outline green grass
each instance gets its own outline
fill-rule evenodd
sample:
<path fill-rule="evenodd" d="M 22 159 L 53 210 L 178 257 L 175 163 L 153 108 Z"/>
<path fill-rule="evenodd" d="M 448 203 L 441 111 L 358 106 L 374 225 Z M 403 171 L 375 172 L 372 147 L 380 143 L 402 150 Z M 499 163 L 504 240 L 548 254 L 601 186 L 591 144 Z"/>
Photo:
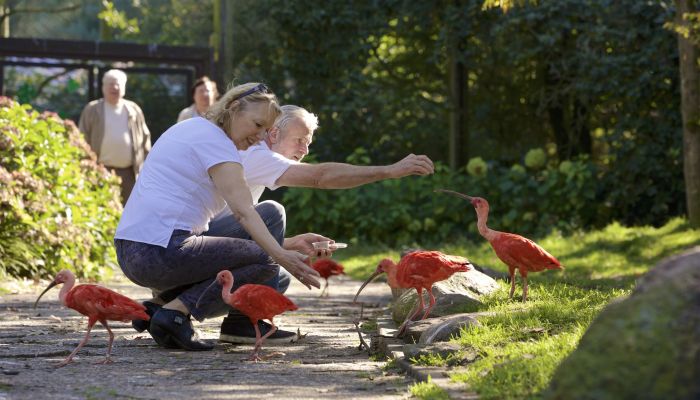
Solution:
<path fill-rule="evenodd" d="M 449 397 L 447 393 L 428 379 L 428 382 L 423 382 L 417 383 L 411 386 L 410 390 L 412 395 L 421 399 L 440 400 L 449 400 Z"/>
<path fill-rule="evenodd" d="M 461 345 L 474 347 L 480 356 L 475 362 L 451 376 L 454 381 L 466 383 L 484 399 L 536 399 L 547 384 L 558 364 L 575 348 L 586 329 L 598 313 L 612 300 L 628 295 L 634 287 L 636 280 L 662 259 L 700 244 L 700 230 L 692 230 L 683 219 L 673 219 L 662 227 L 624 227 L 615 223 L 599 231 L 583 232 L 568 236 L 554 234 L 536 241 L 560 260 L 566 269 L 562 271 L 548 271 L 529 275 L 530 290 L 527 304 L 521 302 L 522 288 L 519 278 L 513 300 L 508 299 L 509 284 L 499 280 L 500 287 L 498 291 L 484 300 L 484 305 L 478 310 L 494 312 L 493 316 L 480 318 L 481 326 L 464 330 L 458 340 Z M 364 279 L 373 271 L 381 258 L 387 257 L 397 260 L 399 251 L 381 248 L 356 250 L 355 253 L 339 254 L 348 274 L 356 279 Z M 430 248 L 467 257 L 475 263 L 506 272 L 507 268 L 498 258 L 485 240 L 478 243 L 465 242 Z M 433 384 L 418 384 L 412 387 L 412 393 L 419 398 L 439 398 Z M 428 365 L 446 365 L 449 361 L 434 357 L 424 357 L 417 362 Z"/>
<path fill-rule="evenodd" d="M 379 262 L 384 258 L 390 258 L 398 261 L 399 252 L 385 247 L 357 246 L 351 246 L 334 254 L 334 258 L 336 258 L 342 263 L 346 274 L 354 279 L 363 280 L 374 272 Z"/>
<path fill-rule="evenodd" d="M 396 360 L 397 359 L 391 358 L 387 358 L 385 364 L 381 367 L 382 371 L 386 372 L 400 369 Z"/>
<path fill-rule="evenodd" d="M 377 324 L 376 320 L 371 320 L 363 323 L 362 323 L 360 327 L 362 331 L 363 332 L 367 333 L 376 331 L 377 329 L 378 324 Z"/>

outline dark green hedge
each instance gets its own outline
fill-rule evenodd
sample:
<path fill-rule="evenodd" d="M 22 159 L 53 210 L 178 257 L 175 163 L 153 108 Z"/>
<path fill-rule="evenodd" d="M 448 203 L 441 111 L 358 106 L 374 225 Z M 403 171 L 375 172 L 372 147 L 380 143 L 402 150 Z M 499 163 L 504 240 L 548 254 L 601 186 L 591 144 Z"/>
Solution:
<path fill-rule="evenodd" d="M 413 177 L 384 181 L 349 190 L 317 190 L 296 188 L 287 190 L 282 201 L 286 207 L 290 233 L 313 231 L 330 236 L 337 240 L 360 241 L 377 244 L 398 245 L 422 244 L 456 240 L 468 236 L 474 239 L 477 235 L 475 211 L 469 202 L 433 191 L 439 187 L 486 198 L 490 205 L 489 224 L 493 229 L 518 232 L 522 234 L 540 236 L 555 230 L 567 232 L 594 224 L 605 224 L 597 219 L 606 205 L 598 200 L 598 167 L 585 159 L 570 161 L 536 170 L 518 165 L 511 167 L 482 165 L 487 168 L 474 168 L 473 163 L 461 170 L 453 171 L 438 163 L 435 175 L 427 177 Z"/>

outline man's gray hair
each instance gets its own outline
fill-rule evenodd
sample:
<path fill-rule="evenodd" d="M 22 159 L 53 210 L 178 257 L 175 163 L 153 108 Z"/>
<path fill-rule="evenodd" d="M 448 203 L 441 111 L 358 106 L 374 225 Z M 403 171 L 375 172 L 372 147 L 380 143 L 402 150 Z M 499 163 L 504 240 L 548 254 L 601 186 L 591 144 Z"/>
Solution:
<path fill-rule="evenodd" d="M 117 69 L 110 69 L 103 75 L 102 82 L 105 83 L 105 82 L 108 77 L 113 78 L 119 82 L 122 86 L 126 84 L 127 80 L 127 76 L 125 72 L 121 70 Z"/>
<path fill-rule="evenodd" d="M 275 121 L 273 126 L 278 128 L 282 133 L 285 127 L 294 120 L 298 119 L 303 122 L 308 129 L 313 133 L 318 127 L 318 117 L 314 114 L 301 107 L 294 105 L 285 105 L 280 107 L 281 112 Z"/>

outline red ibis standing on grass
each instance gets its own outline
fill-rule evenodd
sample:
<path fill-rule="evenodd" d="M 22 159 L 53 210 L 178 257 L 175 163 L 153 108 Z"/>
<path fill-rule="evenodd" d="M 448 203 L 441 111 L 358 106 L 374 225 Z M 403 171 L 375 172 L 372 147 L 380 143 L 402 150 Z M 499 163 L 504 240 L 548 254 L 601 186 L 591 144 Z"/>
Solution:
<path fill-rule="evenodd" d="M 513 297 L 515 286 L 515 271 L 518 270 L 523 282 L 523 301 L 527 301 L 528 287 L 527 278 L 528 272 L 538 272 L 547 269 L 560 270 L 564 268 L 558 260 L 544 249 L 531 240 L 517 234 L 495 231 L 486 226 L 489 210 L 489 204 L 484 198 L 474 197 L 448 190 L 440 189 L 435 191 L 451 194 L 470 201 L 476 210 L 478 231 L 491 245 L 499 259 L 509 267 L 511 286 L 509 298 Z"/>
<path fill-rule="evenodd" d="M 355 302 L 360 293 L 368 283 L 380 274 L 386 272 L 388 285 L 393 288 L 415 288 L 418 294 L 419 308 L 405 320 L 398 329 L 397 336 L 402 334 L 407 324 L 425 308 L 422 292 L 426 289 L 431 299 L 428 308 L 420 319 L 427 318 L 435 304 L 435 298 L 432 292 L 432 287 L 435 282 L 445 280 L 457 272 L 466 272 L 473 268 L 469 260 L 463 257 L 447 255 L 437 251 L 430 251 L 418 250 L 405 255 L 396 265 L 392 260 L 386 259 L 382 260 L 375 271 L 363 284 L 358 291 L 354 299 Z"/>
<path fill-rule="evenodd" d="M 91 329 L 98 320 L 107 330 L 109 335 L 108 351 L 106 357 L 101 363 L 111 363 L 111 353 L 114 335 L 108 325 L 107 320 L 127 322 L 137 319 L 146 320 L 151 319 L 145 311 L 145 306 L 125 296 L 103 287 L 91 284 L 83 284 L 74 287 L 76 277 L 70 270 L 61 270 L 49 285 L 39 296 L 35 302 L 35 309 L 40 298 L 50 289 L 59 284 L 64 284 L 59 293 L 59 299 L 64 306 L 71 308 L 88 317 L 88 325 L 86 334 L 84 338 L 75 349 L 64 361 L 56 366 L 61 367 L 71 362 L 76 353 L 88 342 Z"/>
<path fill-rule="evenodd" d="M 325 285 L 319 297 L 321 297 L 328 294 L 327 290 L 328 288 L 328 278 L 334 275 L 339 275 L 344 274 L 344 269 L 342 265 L 331 259 L 327 258 L 320 258 L 311 264 L 311 267 L 318 272 L 321 277 L 325 279 Z"/>
<path fill-rule="evenodd" d="M 235 279 L 229 270 L 223 270 L 217 274 L 215 281 L 202 293 L 197 303 L 197 307 L 204 296 L 215 283 L 222 285 L 222 297 L 224 302 L 235 308 L 248 317 L 255 328 L 256 336 L 256 341 L 254 350 L 248 359 L 252 361 L 260 361 L 259 351 L 265 339 L 274 333 L 277 329 L 273 321 L 274 317 L 286 311 L 293 311 L 299 308 L 287 297 L 268 286 L 256 284 L 245 284 L 240 287 L 232 294 L 231 291 Z M 258 320 L 268 319 L 272 327 L 269 332 L 262 336 L 258 324 Z"/>

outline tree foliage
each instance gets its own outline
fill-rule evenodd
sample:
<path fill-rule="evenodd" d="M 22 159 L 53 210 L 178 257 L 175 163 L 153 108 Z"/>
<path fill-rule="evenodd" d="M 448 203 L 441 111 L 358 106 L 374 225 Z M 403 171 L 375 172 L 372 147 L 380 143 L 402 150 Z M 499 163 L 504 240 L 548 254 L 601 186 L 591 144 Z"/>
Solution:
<path fill-rule="evenodd" d="M 508 168 L 495 164 L 486 168 L 464 168 L 454 171 L 438 163 L 436 174 L 429 177 L 413 177 L 385 181 L 349 190 L 324 191 L 296 188 L 286 191 L 283 202 L 287 209 L 288 223 L 292 234 L 318 230 L 338 240 L 354 243 L 382 243 L 390 245 L 422 245 L 449 242 L 466 237 L 477 240 L 476 215 L 472 205 L 461 199 L 433 192 L 437 188 L 455 189 L 471 195 L 484 197 L 489 201 L 491 209 L 489 224 L 496 230 L 517 231 L 531 235 L 542 236 L 553 230 L 566 233 L 586 227 L 605 224 L 598 217 L 604 214 L 605 205 L 594 201 L 597 195 L 595 178 L 597 166 L 585 159 L 527 168 L 519 164 Z"/>
<path fill-rule="evenodd" d="M 552 169 L 566 161 L 586 163 L 593 189 L 582 197 L 596 203 L 594 216 L 587 212 L 582 225 L 618 220 L 628 224 L 662 224 L 671 216 L 684 214 L 681 126 L 677 48 L 673 22 L 675 11 L 672 0 L 642 2 L 635 0 L 486 0 L 407 2 L 395 0 L 290 2 L 279 0 L 237 0 L 233 3 L 234 37 L 234 69 L 223 74 L 235 82 L 264 81 L 270 85 L 284 102 L 304 106 L 321 117 L 312 152 L 316 160 L 383 164 L 396 161 L 411 152 L 427 154 L 436 161 L 447 161 L 448 118 L 451 108 L 448 85 L 449 49 L 458 49 L 455 55 L 469 73 L 463 84 L 467 90 L 467 126 L 470 157 L 480 157 L 487 165 L 492 186 L 478 186 L 491 196 L 503 182 L 491 175 L 495 171 L 509 171 L 514 164 L 522 165 L 529 150 L 542 148 Z M 202 3 L 191 0 L 114 0 L 113 5 L 127 21 L 136 18 L 140 33 L 115 30 L 113 39 L 166 44 L 206 44 L 211 33 L 212 0 Z M 518 208 L 522 201 L 539 196 L 524 190 L 500 206 L 521 216 L 528 212 L 549 211 Z M 565 205 L 569 195 L 553 189 L 547 195 Z M 454 184 L 469 184 L 456 175 Z M 529 172 L 534 183 L 539 172 Z M 542 190 L 531 184 L 528 190 Z"/>
<path fill-rule="evenodd" d="M 203 0 L 199 1 L 183 0 L 102 0 L 102 9 L 97 16 L 107 31 L 103 40 L 111 40 L 126 41 L 149 44 L 187 45 L 194 46 L 208 46 L 210 42 L 212 19 L 212 8 L 213 0 Z"/>
<path fill-rule="evenodd" d="M 335 2 L 314 5 L 267 0 L 249 3 L 236 14 L 236 24 L 261 33 L 249 45 L 252 50 L 237 59 L 237 77 L 265 79 L 280 93 L 284 101 L 302 105 L 319 114 L 321 125 L 312 150 L 322 160 L 343 160 L 362 148 L 369 163 L 391 163 L 409 152 L 424 153 L 437 160 L 446 160 L 448 97 L 446 78 L 446 49 L 453 40 L 463 44 L 459 55 L 468 69 L 468 128 L 473 154 L 506 167 L 521 162 L 527 150 L 543 146 L 558 162 L 587 155 L 597 166 L 594 178 L 600 187 L 594 200 L 603 204 L 604 217 L 630 223 L 662 223 L 670 216 L 684 213 L 682 167 L 678 157 L 681 147 L 676 38 L 663 25 L 674 17 L 670 1 L 651 2 L 599 0 L 595 1 L 565 0 L 528 3 L 507 10 L 483 9 L 480 1 L 412 3 L 382 0 L 357 5 Z"/>

